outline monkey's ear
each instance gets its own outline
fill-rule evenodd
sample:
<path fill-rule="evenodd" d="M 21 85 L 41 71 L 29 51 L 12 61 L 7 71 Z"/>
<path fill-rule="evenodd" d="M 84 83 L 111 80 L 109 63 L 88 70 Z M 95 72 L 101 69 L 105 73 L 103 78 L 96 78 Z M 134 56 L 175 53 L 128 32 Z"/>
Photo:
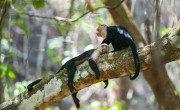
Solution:
<path fill-rule="evenodd" d="M 103 24 L 100 26 L 107 27 L 107 25 Z"/>

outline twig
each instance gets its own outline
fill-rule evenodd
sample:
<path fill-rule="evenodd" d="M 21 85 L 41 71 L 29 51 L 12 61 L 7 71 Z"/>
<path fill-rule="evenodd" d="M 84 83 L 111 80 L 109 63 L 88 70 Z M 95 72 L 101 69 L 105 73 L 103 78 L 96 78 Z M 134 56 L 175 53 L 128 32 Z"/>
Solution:
<path fill-rule="evenodd" d="M 40 18 L 54 20 L 59 21 L 70 22 L 68 23 L 73 22 L 74 22 L 78 20 L 88 14 L 88 13 L 96 11 L 103 8 L 112 9 L 114 9 L 118 7 L 119 5 L 120 7 L 120 4 L 125 0 L 121 0 L 118 4 L 111 7 L 107 6 L 100 7 L 93 9 L 95 10 L 90 10 L 84 13 L 78 17 L 73 19 L 69 18 L 65 18 L 57 16 L 47 16 L 37 15 L 31 14 L 27 12 L 21 11 L 15 8 L 12 4 L 11 2 L 11 8 L 18 13 L 27 15 L 28 16 L 32 17 L 36 17 Z"/>

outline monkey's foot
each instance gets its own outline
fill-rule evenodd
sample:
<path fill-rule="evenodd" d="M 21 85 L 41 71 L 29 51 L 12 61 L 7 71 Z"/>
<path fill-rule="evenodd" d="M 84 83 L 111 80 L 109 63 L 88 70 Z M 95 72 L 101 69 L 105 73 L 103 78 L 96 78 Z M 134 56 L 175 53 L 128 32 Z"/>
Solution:
<path fill-rule="evenodd" d="M 104 80 L 103 82 L 105 83 L 105 87 L 103 88 L 107 88 L 108 86 L 108 80 Z"/>

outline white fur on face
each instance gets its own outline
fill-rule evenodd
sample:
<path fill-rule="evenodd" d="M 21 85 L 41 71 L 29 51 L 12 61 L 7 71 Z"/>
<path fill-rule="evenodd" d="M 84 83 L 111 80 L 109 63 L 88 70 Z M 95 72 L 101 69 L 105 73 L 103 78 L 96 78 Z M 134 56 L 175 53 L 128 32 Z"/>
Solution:
<path fill-rule="evenodd" d="M 97 29 L 97 36 L 102 37 L 104 40 L 106 38 L 107 32 L 106 33 L 107 26 L 105 25 L 101 25 L 103 26 L 99 26 Z"/>

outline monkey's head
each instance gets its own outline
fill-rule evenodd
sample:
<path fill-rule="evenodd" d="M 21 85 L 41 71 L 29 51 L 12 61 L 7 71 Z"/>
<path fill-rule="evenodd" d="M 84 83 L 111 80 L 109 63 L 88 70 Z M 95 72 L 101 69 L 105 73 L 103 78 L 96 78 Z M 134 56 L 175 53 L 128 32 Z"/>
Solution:
<path fill-rule="evenodd" d="M 108 26 L 104 24 L 103 24 L 97 28 L 97 34 L 96 32 L 97 36 L 104 38 L 103 39 L 107 38 L 106 37 L 107 33 L 107 28 Z"/>
<path fill-rule="evenodd" d="M 103 43 L 104 44 L 99 45 L 97 49 L 100 53 L 101 54 L 103 54 L 109 51 L 109 46 L 107 44 Z"/>

